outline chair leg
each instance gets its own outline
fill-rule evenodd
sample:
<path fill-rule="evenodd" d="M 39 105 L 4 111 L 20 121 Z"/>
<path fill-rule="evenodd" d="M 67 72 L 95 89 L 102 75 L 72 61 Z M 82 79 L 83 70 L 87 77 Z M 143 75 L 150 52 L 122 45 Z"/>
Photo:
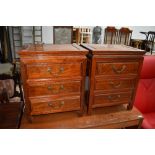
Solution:
<path fill-rule="evenodd" d="M 154 40 L 152 43 L 151 51 L 151 55 L 152 55 L 154 48 Z"/>
<path fill-rule="evenodd" d="M 150 50 L 151 56 L 153 51 L 154 46 L 153 48 L 154 43 L 152 41 L 150 48 Z"/>
<path fill-rule="evenodd" d="M 83 43 L 83 34 L 81 34 L 81 43 Z"/>
<path fill-rule="evenodd" d="M 150 52 L 151 54 L 152 56 L 152 48 Z"/>

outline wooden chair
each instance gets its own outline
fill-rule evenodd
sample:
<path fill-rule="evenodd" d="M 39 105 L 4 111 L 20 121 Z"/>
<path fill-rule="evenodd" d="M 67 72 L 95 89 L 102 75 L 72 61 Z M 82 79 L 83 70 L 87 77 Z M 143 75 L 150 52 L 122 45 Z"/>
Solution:
<path fill-rule="evenodd" d="M 154 48 L 155 35 L 155 31 L 149 31 L 145 42 L 145 50 L 151 53 L 152 56 L 152 52 Z"/>
<path fill-rule="evenodd" d="M 140 49 L 142 49 L 143 41 L 145 40 L 137 39 L 131 39 L 130 42 L 130 46 Z"/>
<path fill-rule="evenodd" d="M 20 79 L 19 73 L 15 71 L 14 66 L 12 69 L 11 64 L 0 64 L 0 66 L 4 68 L 5 66 L 7 67 L 3 70 L 3 74 L 1 70 L 0 79 L 0 128 L 19 128 L 21 116 L 22 116 L 23 104 L 23 99 L 22 90 L 20 84 L 21 84 Z M 19 91 L 16 90 L 17 84 L 19 87 Z M 11 73 L 10 71 L 11 68 Z M 10 66 L 10 70 L 9 68 Z"/>
<path fill-rule="evenodd" d="M 80 37 L 80 41 L 81 45 L 83 43 L 91 43 L 92 33 L 90 28 L 81 28 L 79 29 Z"/>
<path fill-rule="evenodd" d="M 128 45 L 129 47 L 130 43 L 130 42 L 132 34 L 132 30 L 131 30 L 128 28 L 122 27 L 122 28 L 118 30 L 118 33 L 117 44 L 121 44 Z"/>
<path fill-rule="evenodd" d="M 109 26 L 105 28 L 104 39 L 104 44 L 116 44 L 117 34 L 117 29 L 115 27 Z"/>
<path fill-rule="evenodd" d="M 0 93 L 0 129 L 16 129 L 20 127 L 20 124 L 23 111 L 23 102 L 21 101 L 10 100 L 8 95 L 6 89 L 2 89 L 4 90 Z"/>
<path fill-rule="evenodd" d="M 23 96 L 21 84 L 20 72 L 16 62 L 14 63 L 6 63 L 0 64 L 0 94 L 3 88 L 4 88 L 8 89 L 6 90 L 9 91 L 11 91 L 7 93 L 9 94 L 9 97 L 18 96 L 23 102 Z M 16 91 L 16 88 L 18 84 L 19 90 L 20 91 Z"/>
<path fill-rule="evenodd" d="M 79 28 L 73 27 L 73 43 L 80 44 L 80 35 Z"/>

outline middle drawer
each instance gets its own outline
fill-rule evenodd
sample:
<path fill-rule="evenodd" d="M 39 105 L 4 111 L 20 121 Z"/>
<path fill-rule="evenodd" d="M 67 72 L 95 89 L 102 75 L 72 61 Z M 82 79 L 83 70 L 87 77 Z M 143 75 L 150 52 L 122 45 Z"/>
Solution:
<path fill-rule="evenodd" d="M 116 79 L 116 78 L 114 79 L 96 79 L 95 86 L 95 90 L 98 91 L 111 91 L 125 89 L 133 89 L 135 85 L 136 80 L 133 78 L 122 78 Z"/>
<path fill-rule="evenodd" d="M 28 91 L 29 97 L 38 96 L 53 95 L 69 93 L 80 93 L 81 83 L 81 81 L 59 81 L 55 82 L 49 81 L 33 81 L 32 83 L 32 79 L 31 81 L 27 82 L 28 86 Z"/>

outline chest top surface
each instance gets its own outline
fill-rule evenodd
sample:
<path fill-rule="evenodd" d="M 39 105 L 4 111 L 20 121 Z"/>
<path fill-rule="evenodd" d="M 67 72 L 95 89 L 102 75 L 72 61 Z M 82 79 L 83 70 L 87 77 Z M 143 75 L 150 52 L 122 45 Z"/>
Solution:
<path fill-rule="evenodd" d="M 82 47 L 84 47 L 89 50 L 90 50 L 92 54 L 97 55 L 102 55 L 106 54 L 104 55 L 115 54 L 125 55 L 128 54 L 126 55 L 130 54 L 141 55 L 145 54 L 145 51 L 143 50 L 139 50 L 141 49 L 134 48 L 130 46 L 122 45 L 118 44 L 120 45 L 108 44 L 82 44 Z"/>
<path fill-rule="evenodd" d="M 89 51 L 84 48 L 76 44 L 30 44 L 25 47 L 25 48 L 20 51 L 19 50 L 19 54 L 20 56 L 27 55 L 40 54 L 59 55 L 68 55 L 66 54 L 73 55 L 86 55 L 88 52 Z"/>

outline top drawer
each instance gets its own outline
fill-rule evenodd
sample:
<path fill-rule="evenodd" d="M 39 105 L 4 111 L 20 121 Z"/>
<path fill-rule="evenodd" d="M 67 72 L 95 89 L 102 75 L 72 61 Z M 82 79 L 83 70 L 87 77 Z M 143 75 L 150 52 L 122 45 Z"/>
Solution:
<path fill-rule="evenodd" d="M 50 63 L 52 64 L 46 63 L 40 63 L 38 64 L 31 64 L 27 65 L 27 75 L 29 79 L 40 78 L 51 78 L 64 77 L 77 76 L 81 76 L 81 63 L 77 63 L 73 64 L 73 63 L 68 64 L 70 63 L 64 64 L 58 64 Z"/>
<path fill-rule="evenodd" d="M 103 62 L 105 63 L 101 62 L 97 62 L 96 67 L 96 75 L 122 75 L 133 74 L 137 74 L 139 69 L 139 62 Z"/>

